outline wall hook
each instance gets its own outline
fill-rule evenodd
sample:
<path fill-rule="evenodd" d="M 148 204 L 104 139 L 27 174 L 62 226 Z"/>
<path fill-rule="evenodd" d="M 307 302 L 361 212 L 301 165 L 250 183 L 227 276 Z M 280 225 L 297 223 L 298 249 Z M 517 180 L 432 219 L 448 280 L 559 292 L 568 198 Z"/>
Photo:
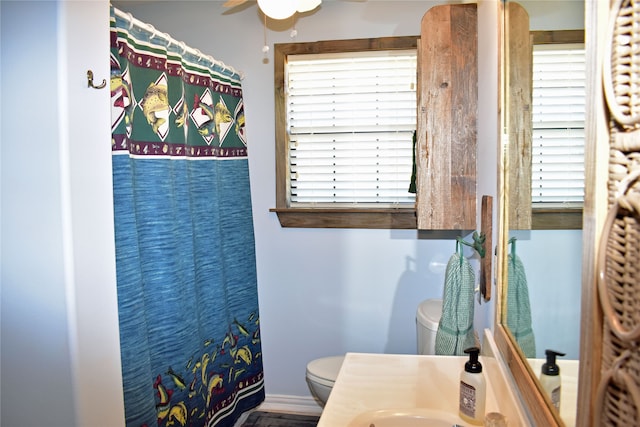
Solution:
<path fill-rule="evenodd" d="M 101 84 L 97 86 L 93 83 L 93 78 L 94 78 L 92 70 L 88 70 L 87 73 L 87 86 L 96 89 L 101 89 L 105 87 L 106 85 L 106 81 L 107 80 L 103 79 Z"/>
<path fill-rule="evenodd" d="M 474 242 L 470 243 L 465 241 L 460 237 L 456 237 L 457 242 L 456 247 L 456 252 L 458 249 L 458 243 L 468 246 L 476 250 L 481 258 L 484 258 L 485 254 L 485 244 L 486 236 L 484 232 L 479 233 L 475 230 L 473 233 L 473 238 Z"/>

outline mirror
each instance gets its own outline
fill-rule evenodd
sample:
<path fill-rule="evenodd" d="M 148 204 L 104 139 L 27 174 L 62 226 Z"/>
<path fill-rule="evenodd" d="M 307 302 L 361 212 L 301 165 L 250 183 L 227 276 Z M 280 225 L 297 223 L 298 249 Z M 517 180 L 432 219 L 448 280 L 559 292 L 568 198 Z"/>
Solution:
<path fill-rule="evenodd" d="M 512 371 L 528 407 L 543 409 L 531 414 L 537 425 L 575 425 L 580 334 L 581 273 L 582 269 L 582 229 L 568 229 L 567 220 L 576 211 L 566 210 L 564 215 L 544 214 L 537 210 L 531 217 L 531 166 L 531 143 L 533 136 L 531 125 L 536 106 L 531 101 L 533 76 L 531 62 L 533 46 L 584 41 L 584 0 L 538 1 L 507 1 L 503 4 L 503 23 L 502 122 L 505 141 L 502 159 L 500 225 L 498 244 L 501 251 L 498 262 L 498 276 L 507 284 L 498 289 L 499 301 L 496 315 L 498 342 Z M 509 263 L 507 259 L 509 253 L 515 253 L 520 261 L 524 276 L 531 316 L 529 331 L 508 315 L 515 312 L 514 301 L 524 304 L 523 297 L 509 299 L 509 289 L 513 292 L 517 287 L 509 288 Z M 567 354 L 559 360 L 562 387 L 559 411 L 552 407 L 550 398 L 546 397 L 538 377 L 545 359 L 546 348 Z M 512 281 L 518 280 L 512 270 Z M 539 229 L 542 221 L 544 229 Z"/>

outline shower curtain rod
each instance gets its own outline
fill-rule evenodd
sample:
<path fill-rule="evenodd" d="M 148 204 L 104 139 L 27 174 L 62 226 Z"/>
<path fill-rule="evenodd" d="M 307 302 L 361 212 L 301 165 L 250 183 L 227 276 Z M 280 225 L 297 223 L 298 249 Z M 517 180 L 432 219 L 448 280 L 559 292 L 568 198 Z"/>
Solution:
<path fill-rule="evenodd" d="M 130 12 L 124 12 L 115 7 L 113 7 L 115 14 L 122 19 L 129 21 L 129 28 L 131 28 L 135 25 L 149 31 L 154 35 L 161 35 L 166 38 L 169 43 L 179 45 L 186 51 L 192 54 L 206 58 L 214 64 L 219 66 L 226 70 L 236 74 L 243 80 L 244 78 L 244 74 L 230 66 L 226 65 L 224 62 L 217 60 L 211 56 L 203 53 L 199 50 L 186 45 L 184 42 L 176 40 L 168 34 L 157 30 L 153 25 L 143 22 L 132 16 Z"/>

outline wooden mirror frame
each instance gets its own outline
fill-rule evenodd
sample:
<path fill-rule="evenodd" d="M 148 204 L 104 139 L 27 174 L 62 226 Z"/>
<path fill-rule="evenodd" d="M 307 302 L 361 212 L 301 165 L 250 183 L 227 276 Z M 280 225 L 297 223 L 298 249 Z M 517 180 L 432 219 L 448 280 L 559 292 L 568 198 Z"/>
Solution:
<path fill-rule="evenodd" d="M 587 59 L 587 81 L 585 131 L 585 186 L 586 190 L 583 218 L 583 253 L 580 350 L 581 358 L 579 369 L 578 402 L 576 426 L 593 426 L 598 425 L 594 418 L 594 410 L 599 382 L 601 376 L 603 313 L 598 301 L 597 288 L 597 252 L 600 245 L 600 237 L 608 207 L 607 196 L 607 188 L 609 145 L 609 134 L 602 83 L 602 70 L 604 45 L 607 41 L 610 7 L 611 1 L 587 1 L 585 12 L 585 44 Z"/>

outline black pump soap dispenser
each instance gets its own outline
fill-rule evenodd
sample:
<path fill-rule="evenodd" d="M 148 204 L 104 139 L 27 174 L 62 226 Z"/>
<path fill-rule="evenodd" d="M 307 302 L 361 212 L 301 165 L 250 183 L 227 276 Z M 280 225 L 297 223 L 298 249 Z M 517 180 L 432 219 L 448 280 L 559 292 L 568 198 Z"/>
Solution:
<path fill-rule="evenodd" d="M 541 369 L 540 380 L 542 387 L 551 400 L 552 403 L 558 411 L 560 409 L 561 395 L 561 384 L 560 369 L 556 362 L 556 356 L 565 356 L 565 354 L 554 350 L 547 349 L 545 352 L 546 356 L 546 363 L 543 364 Z"/>
<path fill-rule="evenodd" d="M 469 354 L 469 360 L 465 363 L 463 372 L 461 372 L 460 377 L 459 410 L 459 414 L 462 419 L 470 423 L 482 426 L 485 413 L 486 389 L 486 382 L 482 370 L 482 364 L 478 361 L 480 349 L 476 347 L 472 347 L 465 350 L 465 353 Z"/>

